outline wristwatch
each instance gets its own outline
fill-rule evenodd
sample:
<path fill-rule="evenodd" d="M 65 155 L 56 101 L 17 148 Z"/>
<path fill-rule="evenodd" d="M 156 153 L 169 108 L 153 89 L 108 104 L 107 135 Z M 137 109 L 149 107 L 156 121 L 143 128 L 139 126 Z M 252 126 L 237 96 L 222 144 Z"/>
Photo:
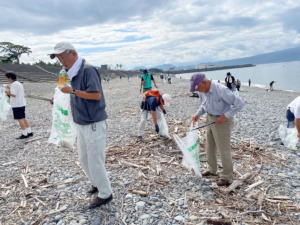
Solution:
<path fill-rule="evenodd" d="M 73 89 L 71 94 L 74 95 L 75 95 L 75 89 Z"/>

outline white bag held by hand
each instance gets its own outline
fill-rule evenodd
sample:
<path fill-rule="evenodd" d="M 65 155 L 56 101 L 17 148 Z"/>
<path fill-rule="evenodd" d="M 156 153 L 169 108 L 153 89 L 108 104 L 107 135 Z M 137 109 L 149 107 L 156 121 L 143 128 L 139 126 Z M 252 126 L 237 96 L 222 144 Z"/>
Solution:
<path fill-rule="evenodd" d="M 297 150 L 296 146 L 298 141 L 297 132 L 296 126 L 295 128 L 287 128 L 285 125 L 281 124 L 278 129 L 279 135 L 284 145 L 288 148 L 292 150 Z"/>
<path fill-rule="evenodd" d="M 197 129 L 193 131 L 189 131 L 185 137 L 181 139 L 175 133 L 173 136 L 177 144 L 182 152 L 184 157 L 183 156 L 182 164 L 187 167 L 193 169 L 197 177 L 202 177 L 200 170 L 199 149 L 199 145 L 198 134 Z M 190 130 L 194 129 L 194 128 L 198 127 L 198 123 L 195 124 L 195 127 L 193 127 L 193 122 L 190 127 Z"/>
<path fill-rule="evenodd" d="M 159 128 L 159 132 L 158 134 L 163 137 L 171 139 L 169 138 L 171 138 L 168 132 L 168 128 L 166 120 L 164 114 L 161 112 L 157 112 L 161 114 L 160 118 L 161 119 L 157 121 Z"/>
<path fill-rule="evenodd" d="M 54 99 L 52 114 L 52 127 L 51 134 L 48 140 L 48 142 L 63 147 L 72 147 L 75 142 L 75 141 L 77 134 L 77 129 L 72 116 L 70 102 L 70 96 L 69 94 L 65 94 L 61 92 L 59 88 L 55 88 L 55 92 Z"/>
<path fill-rule="evenodd" d="M 9 111 L 11 106 L 10 105 L 8 102 L 8 98 L 5 93 L 5 88 L 4 91 L 1 87 L 0 94 L 0 117 L 2 121 L 5 121 L 7 119 L 8 111 Z"/>

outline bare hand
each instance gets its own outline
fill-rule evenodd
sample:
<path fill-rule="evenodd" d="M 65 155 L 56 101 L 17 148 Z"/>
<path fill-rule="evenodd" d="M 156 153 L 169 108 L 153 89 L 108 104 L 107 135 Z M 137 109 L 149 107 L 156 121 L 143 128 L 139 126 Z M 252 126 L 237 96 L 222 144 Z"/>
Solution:
<path fill-rule="evenodd" d="M 197 122 L 199 118 L 199 116 L 198 115 L 194 115 L 192 118 L 193 123 Z"/>
<path fill-rule="evenodd" d="M 73 90 L 71 86 L 66 85 L 65 81 L 64 83 L 63 81 L 64 88 L 63 86 L 60 90 L 64 93 L 67 93 L 71 94 Z"/>
<path fill-rule="evenodd" d="M 216 119 L 216 124 L 221 124 L 226 122 L 227 120 L 227 118 L 224 114 L 220 116 Z"/>

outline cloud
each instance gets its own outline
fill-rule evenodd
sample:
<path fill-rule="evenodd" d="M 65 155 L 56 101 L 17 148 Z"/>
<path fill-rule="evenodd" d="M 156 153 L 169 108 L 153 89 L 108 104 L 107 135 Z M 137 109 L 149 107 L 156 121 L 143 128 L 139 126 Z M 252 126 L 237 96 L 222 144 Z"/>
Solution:
<path fill-rule="evenodd" d="M 0 17 L 0 40 L 23 45 L 30 47 L 33 53 L 28 57 L 24 55 L 20 58 L 23 63 L 32 62 L 33 58 L 45 61 L 50 61 L 47 55 L 56 43 L 62 41 L 72 42 L 82 56 L 95 65 L 108 64 L 122 64 L 124 68 L 131 68 L 140 65 L 154 66 L 160 64 L 187 64 L 192 61 L 201 63 L 250 56 L 283 49 L 300 45 L 300 38 L 298 22 L 300 18 L 300 2 L 289 0 L 254 0 L 250 1 L 238 0 L 217 0 L 213 1 L 199 0 L 147 0 L 114 0 L 108 1 L 84 0 L 46 0 L 42 1 L 36 0 L 0 1 L 1 12 Z"/>

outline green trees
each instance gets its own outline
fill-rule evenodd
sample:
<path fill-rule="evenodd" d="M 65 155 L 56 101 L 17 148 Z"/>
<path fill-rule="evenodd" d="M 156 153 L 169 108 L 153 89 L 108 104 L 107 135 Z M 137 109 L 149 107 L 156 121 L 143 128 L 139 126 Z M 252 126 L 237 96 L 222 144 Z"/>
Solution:
<path fill-rule="evenodd" d="M 18 64 L 20 64 L 19 57 L 20 59 L 21 55 L 26 53 L 28 56 L 31 52 L 32 53 L 31 49 L 22 45 L 18 45 L 8 42 L 0 42 L 0 53 L 6 53 L 5 55 L 0 57 L 1 62 L 6 63 L 11 63 L 15 62 Z"/>

